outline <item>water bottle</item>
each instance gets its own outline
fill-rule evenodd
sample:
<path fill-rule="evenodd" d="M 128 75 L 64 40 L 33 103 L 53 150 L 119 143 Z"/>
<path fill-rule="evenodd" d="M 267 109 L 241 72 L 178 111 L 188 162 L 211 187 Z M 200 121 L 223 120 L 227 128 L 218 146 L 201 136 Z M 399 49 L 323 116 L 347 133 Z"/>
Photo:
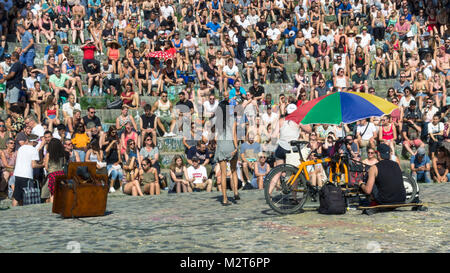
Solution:
<path fill-rule="evenodd" d="M 5 83 L 0 83 L 0 93 L 5 93 L 6 85 Z M 0 74 L 0 80 L 3 79 L 3 74 Z"/>

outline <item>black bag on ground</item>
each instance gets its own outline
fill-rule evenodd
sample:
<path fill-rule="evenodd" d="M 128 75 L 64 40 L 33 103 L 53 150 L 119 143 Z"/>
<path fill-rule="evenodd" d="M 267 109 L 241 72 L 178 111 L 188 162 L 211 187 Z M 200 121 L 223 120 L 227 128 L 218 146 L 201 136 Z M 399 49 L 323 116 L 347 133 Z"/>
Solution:
<path fill-rule="evenodd" d="M 346 205 L 343 193 L 340 187 L 328 182 L 324 185 L 322 187 L 319 192 L 319 196 L 320 206 L 318 211 L 322 214 L 346 214 Z"/>

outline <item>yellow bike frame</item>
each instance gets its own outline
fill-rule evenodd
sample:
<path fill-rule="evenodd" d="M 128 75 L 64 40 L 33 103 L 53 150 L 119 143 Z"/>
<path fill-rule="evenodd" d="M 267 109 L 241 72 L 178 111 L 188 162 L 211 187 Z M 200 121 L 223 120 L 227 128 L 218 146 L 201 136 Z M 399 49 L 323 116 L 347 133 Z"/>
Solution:
<path fill-rule="evenodd" d="M 332 161 L 331 158 L 325 158 L 323 159 L 313 160 L 301 162 L 302 163 L 298 166 L 298 170 L 295 176 L 291 176 L 287 182 L 289 186 L 293 185 L 296 180 L 301 173 L 304 172 L 305 177 L 308 182 L 310 178 L 306 167 L 312 165 L 319 164 Z M 343 162 L 341 162 L 342 159 L 340 158 L 333 168 L 330 169 L 329 180 L 329 181 L 333 181 L 333 177 L 336 177 L 336 182 L 339 183 L 341 182 L 341 178 L 342 172 L 341 174 L 340 168 L 341 164 L 342 164 L 344 171 L 344 176 L 345 180 L 344 181 L 347 185 L 349 180 L 348 177 L 348 169 L 347 165 Z"/>

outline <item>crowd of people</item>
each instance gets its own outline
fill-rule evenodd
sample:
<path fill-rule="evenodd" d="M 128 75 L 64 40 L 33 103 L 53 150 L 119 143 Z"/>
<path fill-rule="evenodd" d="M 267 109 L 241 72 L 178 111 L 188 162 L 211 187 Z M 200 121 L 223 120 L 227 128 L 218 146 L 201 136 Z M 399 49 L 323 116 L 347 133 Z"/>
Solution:
<path fill-rule="evenodd" d="M 297 0 L 26 0 L 0 0 L 0 91 L 5 119 L 0 121 L 0 149 L 3 191 L 9 188 L 11 197 L 19 204 L 22 197 L 20 191 L 32 178 L 41 181 L 43 199 L 52 200 L 55 176 L 60 175 L 64 165 L 71 161 L 96 161 L 98 170 L 107 173 L 111 182 L 110 192 L 115 192 L 117 180 L 123 193 L 132 195 L 157 194 L 167 189 L 176 193 L 218 189 L 224 196 L 223 204 L 227 205 L 226 188 L 231 188 L 238 200 L 238 188 L 262 188 L 265 175 L 284 159 L 277 150 L 285 117 L 309 101 L 334 92 L 353 91 L 380 95 L 399 107 L 389 115 L 373 118 L 342 126 L 321 124 L 293 129 L 299 138 L 309 142 L 306 158 L 325 157 L 338 138 L 346 137 L 345 151 L 353 158 L 370 165 L 377 163 L 375 147 L 381 142 L 390 146 L 393 154 L 401 145 L 410 158 L 412 174 L 421 181 L 450 182 L 448 149 L 450 124 L 446 90 L 450 80 L 450 35 L 448 15 L 450 0 Z M 117 97 L 112 108 L 122 109 L 113 126 L 105 127 L 92 106 L 82 111 L 79 97 L 107 95 Z M 174 157 L 167 176 L 161 171 L 158 144 L 161 137 L 182 137 L 186 155 Z M 293 83 L 293 88 L 279 94 L 266 91 L 270 85 L 278 82 Z M 381 79 L 391 79 L 392 86 L 386 90 L 375 90 L 376 84 Z M 317 182 L 326 178 L 318 165 L 310 170 Z M 142 96 L 156 97 L 156 103 L 143 104 Z M 136 119 L 130 112 L 139 109 L 142 114 Z M 21 45 L 15 48 L 8 46 L 12 39 Z M 290 70 L 292 62 L 299 67 L 297 73 Z M 83 53 L 82 61 L 76 56 L 78 51 Z M 45 47 L 43 57 L 37 47 Z"/>

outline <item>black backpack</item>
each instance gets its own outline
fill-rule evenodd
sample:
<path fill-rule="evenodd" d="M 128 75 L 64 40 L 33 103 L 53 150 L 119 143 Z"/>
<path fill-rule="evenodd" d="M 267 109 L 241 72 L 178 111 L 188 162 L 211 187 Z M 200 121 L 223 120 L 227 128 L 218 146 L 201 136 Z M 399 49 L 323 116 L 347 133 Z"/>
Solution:
<path fill-rule="evenodd" d="M 328 182 L 321 188 L 319 192 L 319 196 L 320 206 L 318 211 L 322 214 L 346 214 L 346 204 L 343 193 L 340 187 Z"/>

